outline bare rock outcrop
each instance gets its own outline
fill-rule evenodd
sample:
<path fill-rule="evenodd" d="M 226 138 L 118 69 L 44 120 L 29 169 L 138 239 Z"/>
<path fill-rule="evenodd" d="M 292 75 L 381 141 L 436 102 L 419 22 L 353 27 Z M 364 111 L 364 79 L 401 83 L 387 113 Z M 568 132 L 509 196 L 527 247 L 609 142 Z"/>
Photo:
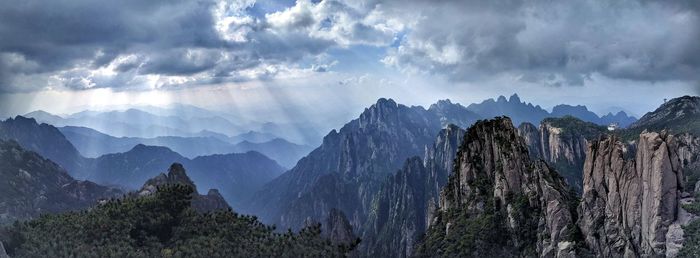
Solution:
<path fill-rule="evenodd" d="M 206 195 L 199 195 L 196 186 L 192 180 L 188 177 L 182 164 L 177 163 L 173 163 L 168 170 L 167 174 L 162 173 L 155 177 L 147 181 L 138 193 L 139 196 L 147 196 L 156 192 L 159 186 L 174 184 L 180 184 L 192 187 L 195 193 L 192 199 L 192 207 L 199 212 L 207 212 L 216 210 L 227 209 L 230 207 L 217 189 L 210 189 Z"/>
<path fill-rule="evenodd" d="M 582 199 L 578 211 L 580 215 L 578 224 L 591 251 L 599 257 L 632 257 L 663 256 L 667 254 L 667 247 L 682 241 L 678 239 L 680 227 L 672 225 L 679 220 L 679 215 L 682 210 L 679 203 L 683 189 L 683 175 L 675 138 L 665 132 L 642 132 L 634 150 L 614 136 L 605 136 L 589 144 L 584 169 L 584 186 Z"/>
<path fill-rule="evenodd" d="M 418 255 L 433 256 L 521 256 L 566 257 L 575 256 L 574 241 L 570 233 L 575 227 L 571 206 L 573 197 L 562 177 L 542 161 L 532 161 L 529 156 L 527 146 L 523 138 L 519 136 L 510 119 L 505 117 L 478 122 L 468 130 L 460 147 L 455 162 L 455 170 L 441 194 L 439 211 L 418 251 Z"/>

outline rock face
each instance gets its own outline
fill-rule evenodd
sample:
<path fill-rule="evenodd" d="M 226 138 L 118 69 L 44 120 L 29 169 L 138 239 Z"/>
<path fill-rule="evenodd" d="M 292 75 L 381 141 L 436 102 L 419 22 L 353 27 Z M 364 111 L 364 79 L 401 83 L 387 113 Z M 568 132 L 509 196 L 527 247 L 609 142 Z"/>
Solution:
<path fill-rule="evenodd" d="M 177 163 L 173 163 L 168 170 L 167 174 L 162 173 L 159 175 L 147 181 L 138 193 L 139 196 L 145 196 L 154 194 L 159 186 L 175 184 L 181 184 L 189 186 L 193 188 L 195 193 L 197 193 L 197 188 L 190 178 L 188 177 L 182 164 Z M 206 212 L 223 209 L 227 209 L 230 207 L 216 189 L 210 189 L 207 195 L 195 194 L 192 199 L 192 207 L 199 212 Z"/>
<path fill-rule="evenodd" d="M 282 228 L 299 229 L 308 217 L 316 221 L 322 221 L 328 214 L 330 208 L 337 208 L 347 215 L 353 227 L 358 228 L 362 226 L 371 206 L 373 196 L 387 176 L 395 172 L 408 157 L 422 156 L 425 146 L 430 145 L 441 128 L 441 120 L 436 114 L 421 107 L 409 107 L 401 105 L 389 99 L 379 99 L 377 103 L 368 108 L 356 119 L 348 123 L 338 131 L 333 130 L 325 137 L 321 146 L 299 161 L 296 166 L 268 184 L 251 200 L 248 212 L 258 214 L 266 222 L 276 224 Z"/>
<path fill-rule="evenodd" d="M 408 257 L 413 254 L 416 244 L 427 228 L 437 207 L 440 191 L 447 181 L 448 176 L 453 166 L 453 161 L 465 131 L 454 125 L 448 125 L 445 129 L 441 130 L 434 144 L 426 149 L 425 159 L 414 157 L 407 160 L 402 169 L 385 181 L 375 196 L 372 206 L 372 210 L 363 229 L 362 242 L 359 250 L 364 256 L 373 257 Z"/>
<path fill-rule="evenodd" d="M 584 186 L 582 199 L 578 211 L 580 215 L 578 224 L 591 251 L 599 256 L 610 257 L 634 257 L 663 256 L 667 254 L 667 245 L 671 245 L 678 240 L 671 236 L 679 234 L 669 234 L 669 228 L 677 221 L 682 210 L 679 203 L 683 186 L 683 177 L 676 139 L 667 133 L 644 132 L 640 136 L 635 150 L 622 143 L 615 136 L 604 137 L 589 144 L 588 150 L 589 154 L 584 165 Z M 682 229 L 674 227 L 676 231 Z"/>
<path fill-rule="evenodd" d="M 506 118 L 498 118 L 491 120 L 478 122 L 468 130 L 457 154 L 455 170 L 441 194 L 439 210 L 418 250 L 417 256 L 541 256 L 546 257 L 557 256 L 562 257 L 575 255 L 572 233 L 575 227 L 571 204 L 574 198 L 563 179 L 543 161 L 531 161 L 524 139 L 519 136 L 510 119 Z"/>
<path fill-rule="evenodd" d="M 357 238 L 353 232 L 352 227 L 344 214 L 340 211 L 336 209 L 331 209 L 327 218 L 322 225 L 322 232 L 323 236 L 327 238 L 335 245 L 347 245 L 353 243 Z"/>
<path fill-rule="evenodd" d="M 2 243 L 1 241 L 0 244 L 0 258 L 9 258 L 9 256 L 8 256 Z"/>
<path fill-rule="evenodd" d="M 567 183 L 579 193 L 582 191 L 582 186 L 583 180 L 582 175 L 583 165 L 586 158 L 586 152 L 588 141 L 595 139 L 599 136 L 607 133 L 606 128 L 589 122 L 585 122 L 577 118 L 569 116 L 559 118 L 547 118 L 543 120 L 538 129 L 534 126 L 528 123 L 523 123 L 519 128 L 519 133 L 524 139 L 527 145 L 531 158 L 544 160 L 553 167 L 566 179 Z"/>
<path fill-rule="evenodd" d="M 60 166 L 34 152 L 25 150 L 15 141 L 0 141 L 0 191 L 0 224 L 13 221 L 33 218 L 44 213 L 53 213 L 84 209 L 96 204 L 98 200 L 118 197 L 124 194 L 121 190 L 103 186 L 87 181 L 78 181 L 74 179 Z"/>

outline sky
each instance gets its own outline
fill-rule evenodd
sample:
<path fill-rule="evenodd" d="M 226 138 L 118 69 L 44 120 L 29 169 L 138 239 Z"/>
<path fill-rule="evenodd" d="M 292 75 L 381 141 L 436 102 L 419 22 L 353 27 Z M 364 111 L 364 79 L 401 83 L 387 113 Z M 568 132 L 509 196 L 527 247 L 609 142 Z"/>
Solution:
<path fill-rule="evenodd" d="M 700 1 L 608 0 L 537 1 L 497 0 L 493 1 L 451 0 L 352 1 L 156 0 L 95 1 L 91 0 L 16 1 L 8 0 L 0 3 L 0 116 L 11 116 L 39 109 L 58 114 L 128 105 L 163 105 L 181 103 L 235 113 L 256 120 L 344 120 L 354 117 L 381 97 L 393 98 L 400 103 L 425 106 L 445 98 L 465 104 L 516 93 L 524 100 L 548 109 L 557 104 L 582 104 L 601 114 L 622 109 L 638 116 L 657 108 L 665 98 L 700 94 Z"/>

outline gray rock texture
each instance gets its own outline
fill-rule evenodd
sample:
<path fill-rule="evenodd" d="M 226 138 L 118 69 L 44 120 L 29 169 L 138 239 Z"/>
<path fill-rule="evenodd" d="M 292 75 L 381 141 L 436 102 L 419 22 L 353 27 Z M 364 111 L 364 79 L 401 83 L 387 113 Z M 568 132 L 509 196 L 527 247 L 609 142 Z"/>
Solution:
<path fill-rule="evenodd" d="M 584 183 L 583 196 L 578 210 L 580 215 L 578 223 L 589 247 L 596 255 L 606 257 L 617 257 L 662 256 L 666 254 L 667 247 L 679 242 L 680 227 L 672 225 L 679 219 L 680 206 L 679 202 L 683 186 L 683 175 L 675 138 L 665 132 L 645 132 L 640 135 L 635 152 L 613 136 L 602 137 L 588 145 L 588 156 L 584 165 Z"/>

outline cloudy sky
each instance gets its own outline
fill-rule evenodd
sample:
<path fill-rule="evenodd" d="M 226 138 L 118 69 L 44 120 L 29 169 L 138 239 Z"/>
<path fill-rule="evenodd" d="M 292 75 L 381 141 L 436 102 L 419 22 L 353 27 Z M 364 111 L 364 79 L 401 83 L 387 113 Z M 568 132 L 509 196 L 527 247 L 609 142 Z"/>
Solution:
<path fill-rule="evenodd" d="M 424 105 L 446 98 L 467 104 L 489 98 L 516 93 L 524 100 L 550 108 L 558 103 L 583 104 L 600 113 L 623 109 L 639 115 L 656 107 L 667 98 L 700 92 L 700 1 L 588 0 L 556 1 L 473 1 L 469 0 L 413 1 L 347 1 L 161 0 L 96 1 L 92 0 L 13 1 L 0 1 L 0 115 L 7 116 L 43 109 L 57 114 L 118 105 L 184 103 L 239 113 L 259 119 L 319 119 L 352 117 L 380 97 L 390 97 L 405 104 Z"/>

